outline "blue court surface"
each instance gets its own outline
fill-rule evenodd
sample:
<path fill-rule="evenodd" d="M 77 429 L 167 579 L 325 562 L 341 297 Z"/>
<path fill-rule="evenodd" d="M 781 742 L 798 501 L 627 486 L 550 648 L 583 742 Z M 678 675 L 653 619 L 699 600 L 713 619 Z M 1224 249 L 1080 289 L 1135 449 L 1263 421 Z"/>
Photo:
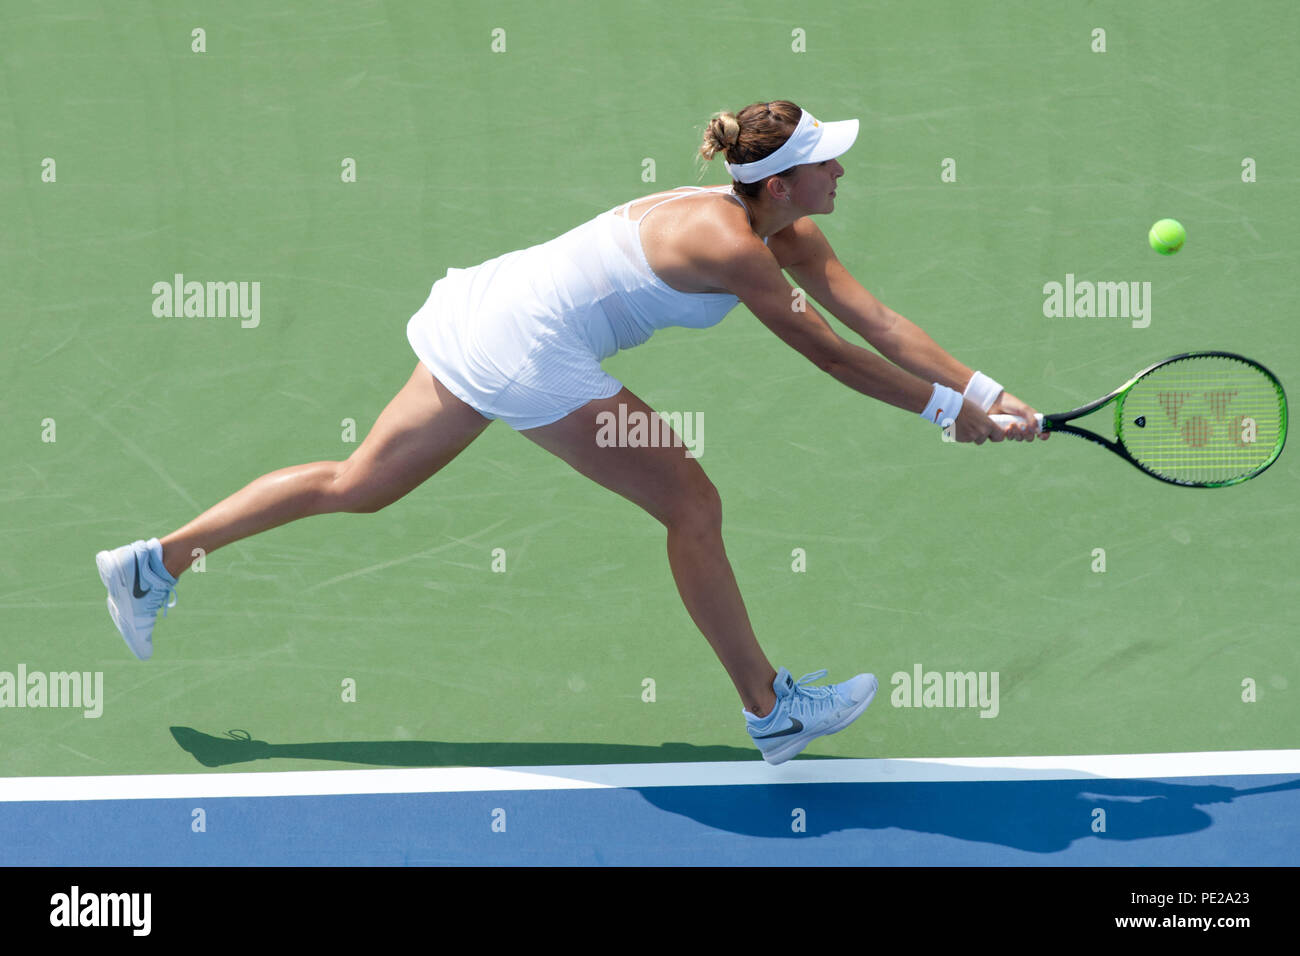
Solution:
<path fill-rule="evenodd" d="M 1300 772 L 1145 777 L 1128 775 L 1139 766 L 1292 767 L 1297 751 L 1226 754 L 943 761 L 800 760 L 777 768 L 751 763 L 473 769 L 287 772 L 139 777 L 52 778 L 9 781 L 0 796 L 0 850 L 6 865 L 144 866 L 593 865 L 637 866 L 768 865 L 777 853 L 783 865 L 903 866 L 1294 866 L 1300 841 Z M 90 799 L 74 799 L 83 780 L 98 790 Z M 1114 776 L 1096 776 L 1090 770 L 1109 766 Z M 59 794 L 69 799 L 22 799 Z"/>

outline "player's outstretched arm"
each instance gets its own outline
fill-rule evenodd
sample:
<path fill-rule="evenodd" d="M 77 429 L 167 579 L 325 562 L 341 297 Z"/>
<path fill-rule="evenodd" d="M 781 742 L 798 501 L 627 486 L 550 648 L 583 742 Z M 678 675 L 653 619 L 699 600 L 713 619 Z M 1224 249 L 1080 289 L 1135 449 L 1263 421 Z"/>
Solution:
<path fill-rule="evenodd" d="M 736 295 L 779 338 L 837 380 L 863 394 L 919 415 L 931 401 L 934 380 L 925 380 L 864 348 L 851 344 L 835 332 L 815 308 L 807 306 L 795 308 L 796 298 L 773 253 L 753 236 L 739 238 L 715 248 L 717 280 Z M 978 407 L 967 401 L 956 416 L 955 438 L 962 442 L 1001 441 L 1007 434 Z"/>
<path fill-rule="evenodd" d="M 807 294 L 891 361 L 924 381 L 940 383 L 964 392 L 975 371 L 950 354 L 920 327 L 882 303 L 856 280 L 835 254 L 824 234 L 808 216 L 773 236 L 770 245 L 783 266 Z M 1007 437 L 1031 441 L 1037 433 L 1030 423 L 1034 422 L 1034 408 L 1005 392 L 989 411 L 1016 416 L 1027 424 L 1009 430 Z"/>

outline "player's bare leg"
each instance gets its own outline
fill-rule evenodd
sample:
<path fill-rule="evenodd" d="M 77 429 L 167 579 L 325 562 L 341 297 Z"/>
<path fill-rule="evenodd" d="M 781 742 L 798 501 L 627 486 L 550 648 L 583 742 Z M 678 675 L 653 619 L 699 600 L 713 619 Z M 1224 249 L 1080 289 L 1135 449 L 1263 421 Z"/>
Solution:
<path fill-rule="evenodd" d="M 338 512 L 372 513 L 401 498 L 449 463 L 485 429 L 490 421 L 447 390 L 423 365 L 418 365 L 409 380 L 385 408 L 363 442 L 346 461 L 321 461 L 288 467 L 265 474 L 162 539 L 164 568 L 176 579 L 190 565 L 194 548 L 208 554 L 230 543 L 307 516 Z"/>
<path fill-rule="evenodd" d="M 772 684 L 777 672 L 758 644 L 724 547 L 721 532 L 721 503 L 717 491 L 696 459 L 686 456 L 684 447 L 603 447 L 597 444 L 597 417 L 603 410 L 617 414 L 620 403 L 626 405 L 628 416 L 638 411 L 658 420 L 657 413 L 625 388 L 611 398 L 593 401 L 553 424 L 525 430 L 520 433 L 567 462 L 579 472 L 637 504 L 666 526 L 669 562 L 679 594 L 694 622 L 709 642 L 733 682 L 746 709 L 759 716 L 769 713 L 776 699 Z"/>

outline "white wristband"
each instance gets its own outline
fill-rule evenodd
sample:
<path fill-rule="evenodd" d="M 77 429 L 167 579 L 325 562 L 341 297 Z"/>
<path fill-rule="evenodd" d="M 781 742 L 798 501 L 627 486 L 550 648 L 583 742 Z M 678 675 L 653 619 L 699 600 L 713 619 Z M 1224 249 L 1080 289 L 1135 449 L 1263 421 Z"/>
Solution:
<path fill-rule="evenodd" d="M 962 409 L 963 399 L 962 395 L 954 389 L 942 385 L 934 382 L 931 398 L 924 410 L 920 413 L 923 418 L 942 427 L 950 423 L 955 423 Z"/>
<path fill-rule="evenodd" d="M 988 411 L 997 400 L 1003 391 L 1003 387 L 994 380 L 980 371 L 976 371 L 973 375 L 966 387 L 963 397 L 970 400 L 984 411 Z"/>

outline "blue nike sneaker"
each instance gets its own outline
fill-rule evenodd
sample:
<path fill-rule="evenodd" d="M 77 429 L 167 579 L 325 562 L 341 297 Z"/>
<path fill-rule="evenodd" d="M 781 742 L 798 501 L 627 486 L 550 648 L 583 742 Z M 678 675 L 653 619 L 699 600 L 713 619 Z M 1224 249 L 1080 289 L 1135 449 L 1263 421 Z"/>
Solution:
<path fill-rule="evenodd" d="M 111 551 L 100 551 L 95 558 L 101 580 L 108 591 L 107 604 L 111 617 L 132 653 L 140 660 L 148 660 L 152 655 L 152 633 L 160 607 L 166 617 L 166 609 L 175 606 L 175 579 L 163 568 L 161 543 L 156 538 L 149 541 L 139 540 Z M 171 603 L 164 603 L 170 595 Z"/>
<path fill-rule="evenodd" d="M 871 702 L 878 688 L 878 681 L 873 674 L 861 674 L 843 683 L 817 687 L 809 686 L 810 682 L 826 676 L 825 669 L 804 676 L 796 682 L 783 666 L 772 684 L 778 700 L 771 713 L 761 719 L 744 710 L 748 732 L 769 764 L 780 764 L 794 757 L 814 738 L 835 733 L 845 728 L 861 714 Z"/>

